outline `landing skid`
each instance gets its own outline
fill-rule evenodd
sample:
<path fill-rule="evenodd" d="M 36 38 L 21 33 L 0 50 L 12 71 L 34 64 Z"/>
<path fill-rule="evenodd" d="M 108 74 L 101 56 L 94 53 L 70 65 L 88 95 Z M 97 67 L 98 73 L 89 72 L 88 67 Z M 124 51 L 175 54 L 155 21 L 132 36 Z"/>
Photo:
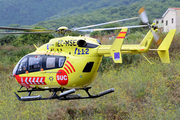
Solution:
<path fill-rule="evenodd" d="M 99 93 L 98 95 L 92 95 L 89 93 L 89 89 L 91 89 L 91 87 L 87 87 L 85 88 L 84 88 L 78 90 L 83 90 L 89 95 L 86 97 L 81 97 L 81 95 L 80 94 L 72 95 L 71 94 L 76 92 L 76 89 L 72 89 L 65 91 L 64 90 L 66 89 L 60 89 L 62 88 L 56 89 L 58 88 L 43 89 L 39 89 L 25 90 L 17 91 L 20 92 L 27 92 L 29 93 L 28 96 L 26 96 L 20 97 L 15 91 L 15 94 L 18 99 L 18 100 L 23 101 L 28 101 L 43 100 L 57 99 L 60 100 L 69 100 L 82 99 L 86 99 L 97 98 L 110 93 L 114 92 L 114 88 L 109 89 Z M 31 96 L 31 92 L 36 91 L 46 91 L 44 90 L 49 90 L 50 92 L 54 92 L 53 93 L 50 97 L 44 98 L 43 99 L 41 95 L 34 96 Z M 62 91 L 61 92 L 58 96 L 57 93 L 58 91 Z"/>

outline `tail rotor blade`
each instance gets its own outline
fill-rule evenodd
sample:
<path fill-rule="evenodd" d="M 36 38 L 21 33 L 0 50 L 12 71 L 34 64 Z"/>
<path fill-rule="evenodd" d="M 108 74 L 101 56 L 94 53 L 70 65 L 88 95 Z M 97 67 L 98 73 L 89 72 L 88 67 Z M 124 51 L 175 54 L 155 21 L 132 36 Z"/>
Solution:
<path fill-rule="evenodd" d="M 144 7 L 142 7 L 138 12 L 143 23 L 145 23 L 149 25 L 149 21 Z"/>
<path fill-rule="evenodd" d="M 152 29 L 152 31 L 154 38 L 155 41 L 157 45 L 160 45 L 162 41 L 162 39 L 156 34 L 158 33 L 155 33 Z"/>
<path fill-rule="evenodd" d="M 144 7 L 142 7 L 138 12 L 143 23 L 147 24 L 151 30 L 152 33 L 155 41 L 157 45 L 160 45 L 162 41 L 161 39 L 156 32 L 152 30 L 152 27 L 149 23 L 149 21 Z"/>

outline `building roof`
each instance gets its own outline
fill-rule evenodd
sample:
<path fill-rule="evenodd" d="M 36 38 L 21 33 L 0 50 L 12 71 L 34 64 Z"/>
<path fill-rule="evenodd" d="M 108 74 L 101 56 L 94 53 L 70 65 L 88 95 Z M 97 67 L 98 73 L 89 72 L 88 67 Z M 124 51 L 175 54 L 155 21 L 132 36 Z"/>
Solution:
<path fill-rule="evenodd" d="M 180 8 L 168 8 L 166 12 L 165 12 L 162 17 L 163 19 L 165 15 L 171 10 L 180 10 Z"/>
<path fill-rule="evenodd" d="M 180 10 L 180 8 L 168 8 L 171 9 Z"/>
<path fill-rule="evenodd" d="M 163 18 L 156 18 L 158 19 L 153 19 L 156 20 L 163 20 Z"/>

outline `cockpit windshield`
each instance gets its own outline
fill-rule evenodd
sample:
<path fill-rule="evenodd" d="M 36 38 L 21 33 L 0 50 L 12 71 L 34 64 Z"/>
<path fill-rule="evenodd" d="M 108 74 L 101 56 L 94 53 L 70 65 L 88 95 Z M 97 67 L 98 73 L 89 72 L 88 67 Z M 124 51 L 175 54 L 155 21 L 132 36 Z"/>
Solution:
<path fill-rule="evenodd" d="M 27 71 L 27 58 L 24 58 L 21 62 L 18 68 L 18 73 L 21 73 L 19 74 L 24 73 Z"/>
<path fill-rule="evenodd" d="M 27 57 L 26 56 L 22 58 L 16 65 L 13 71 L 13 75 L 16 75 L 18 73 L 16 72 L 20 73 L 18 72 L 23 73 L 27 72 L 26 71 L 25 69 L 27 69 Z"/>

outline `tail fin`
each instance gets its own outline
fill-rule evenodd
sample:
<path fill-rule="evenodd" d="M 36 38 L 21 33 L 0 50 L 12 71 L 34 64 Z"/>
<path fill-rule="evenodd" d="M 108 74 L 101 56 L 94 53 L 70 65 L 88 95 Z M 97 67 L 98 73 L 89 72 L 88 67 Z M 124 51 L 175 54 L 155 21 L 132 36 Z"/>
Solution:
<path fill-rule="evenodd" d="M 149 30 L 149 31 L 139 45 L 140 46 L 144 46 L 146 51 L 148 51 L 153 40 L 153 37 L 152 30 Z"/>
<path fill-rule="evenodd" d="M 177 29 L 173 29 L 169 31 L 169 32 L 163 41 L 158 48 L 158 53 L 160 58 L 163 64 L 164 63 L 170 63 L 169 54 L 169 48 L 172 41 L 174 37 L 176 30 Z"/>
<path fill-rule="evenodd" d="M 128 28 L 123 28 L 119 33 L 117 37 L 112 45 L 110 49 L 110 53 L 115 63 L 122 63 L 121 50 L 122 45 L 124 41 L 124 39 L 126 35 Z"/>

